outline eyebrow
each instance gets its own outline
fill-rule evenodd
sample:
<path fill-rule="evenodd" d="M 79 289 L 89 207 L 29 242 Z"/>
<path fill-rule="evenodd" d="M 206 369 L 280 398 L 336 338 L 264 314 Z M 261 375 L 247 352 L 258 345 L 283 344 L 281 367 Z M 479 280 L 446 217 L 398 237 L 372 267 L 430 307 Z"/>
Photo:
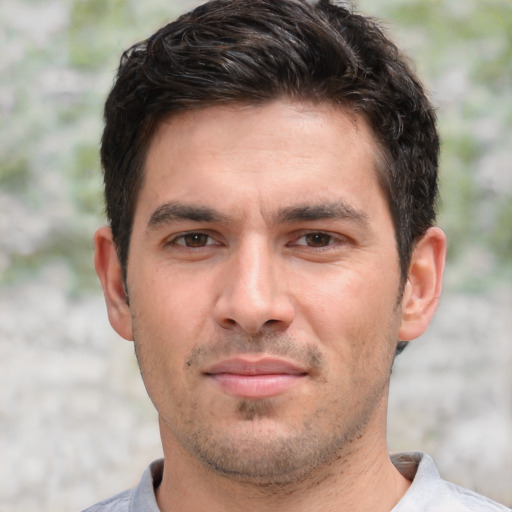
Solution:
<path fill-rule="evenodd" d="M 366 212 L 356 209 L 342 201 L 335 202 L 309 205 L 309 204 L 283 208 L 279 213 L 277 217 L 278 222 L 303 222 L 321 220 L 351 220 L 363 226 L 368 226 L 369 222 L 369 218 Z"/>
<path fill-rule="evenodd" d="M 216 222 L 225 222 L 229 219 L 216 210 L 212 208 L 205 206 L 188 205 L 177 202 L 169 202 L 157 207 L 151 215 L 147 225 L 147 230 L 153 230 L 158 228 L 163 225 L 177 221 L 187 221 L 213 223 Z"/>
<path fill-rule="evenodd" d="M 276 223 L 309 222 L 319 220 L 351 220 L 365 227 L 369 224 L 368 215 L 363 211 L 356 209 L 342 201 L 317 204 L 306 204 L 281 208 L 275 217 Z M 229 217 L 212 208 L 205 206 L 183 204 L 179 202 L 169 202 L 157 207 L 151 215 L 147 225 L 147 230 L 155 230 L 164 225 L 177 221 L 186 221 L 212 223 L 225 223 L 230 221 Z"/>

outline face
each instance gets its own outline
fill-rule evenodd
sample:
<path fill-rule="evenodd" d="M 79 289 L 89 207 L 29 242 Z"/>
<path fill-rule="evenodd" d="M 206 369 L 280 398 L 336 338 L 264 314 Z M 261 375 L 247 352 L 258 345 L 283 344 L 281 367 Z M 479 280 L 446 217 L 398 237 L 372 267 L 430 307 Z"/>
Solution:
<path fill-rule="evenodd" d="M 127 338 L 133 332 L 139 364 L 149 394 L 159 412 L 164 449 L 176 450 L 220 473 L 243 481 L 272 482 L 293 480 L 346 455 L 384 428 L 389 375 L 397 341 L 401 315 L 397 301 L 400 279 L 393 223 L 376 175 L 376 147 L 366 122 L 337 108 L 278 102 L 259 107 L 213 107 L 176 116 L 159 128 L 150 147 L 134 220 L 127 272 L 130 315 L 123 320 L 120 329 Z"/>

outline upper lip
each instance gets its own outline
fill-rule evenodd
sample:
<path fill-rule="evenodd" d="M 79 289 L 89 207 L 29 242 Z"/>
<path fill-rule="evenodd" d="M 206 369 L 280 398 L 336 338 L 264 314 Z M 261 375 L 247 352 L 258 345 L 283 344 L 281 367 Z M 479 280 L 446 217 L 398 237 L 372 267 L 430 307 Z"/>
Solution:
<path fill-rule="evenodd" d="M 282 374 L 300 375 L 308 373 L 305 369 L 284 359 L 268 356 L 253 358 L 245 356 L 243 357 L 235 357 L 218 362 L 207 367 L 203 373 L 211 375 L 226 373 L 241 375 L 259 375 Z"/>

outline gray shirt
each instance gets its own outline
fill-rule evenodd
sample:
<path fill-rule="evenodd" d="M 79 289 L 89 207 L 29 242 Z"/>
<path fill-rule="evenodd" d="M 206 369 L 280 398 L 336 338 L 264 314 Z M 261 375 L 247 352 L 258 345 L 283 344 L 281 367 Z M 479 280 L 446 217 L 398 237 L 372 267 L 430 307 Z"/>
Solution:
<path fill-rule="evenodd" d="M 390 512 L 508 512 L 512 510 L 476 493 L 441 479 L 433 460 L 429 455 L 419 452 L 392 454 L 391 459 L 396 468 L 407 478 L 413 482 L 401 500 Z M 145 471 L 138 486 L 131 490 L 126 491 L 99 503 L 82 512 L 159 512 L 155 497 L 154 489 L 160 484 L 163 471 L 163 460 L 161 459 L 152 463 Z"/>

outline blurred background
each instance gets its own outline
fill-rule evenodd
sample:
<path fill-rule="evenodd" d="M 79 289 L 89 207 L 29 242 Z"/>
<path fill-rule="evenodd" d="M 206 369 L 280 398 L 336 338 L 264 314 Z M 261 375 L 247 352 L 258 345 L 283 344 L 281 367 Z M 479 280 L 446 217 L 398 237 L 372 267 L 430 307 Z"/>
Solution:
<path fill-rule="evenodd" d="M 98 148 L 102 127 L 102 105 L 112 83 L 121 51 L 198 2 L 172 0 L 0 0 L 0 512 L 77 510 L 136 484 L 148 462 L 162 455 L 155 413 L 140 381 L 131 343 L 119 339 L 110 328 L 92 263 L 92 233 L 104 221 Z M 432 327 L 398 358 L 392 379 L 389 438 L 392 451 L 423 450 L 433 454 L 444 477 L 512 506 L 512 226 L 512 1 L 500 0 L 360 0 L 359 10 L 383 19 L 389 32 L 414 62 L 437 107 L 442 140 L 440 225 L 446 230 L 450 244 L 444 296 Z"/>

